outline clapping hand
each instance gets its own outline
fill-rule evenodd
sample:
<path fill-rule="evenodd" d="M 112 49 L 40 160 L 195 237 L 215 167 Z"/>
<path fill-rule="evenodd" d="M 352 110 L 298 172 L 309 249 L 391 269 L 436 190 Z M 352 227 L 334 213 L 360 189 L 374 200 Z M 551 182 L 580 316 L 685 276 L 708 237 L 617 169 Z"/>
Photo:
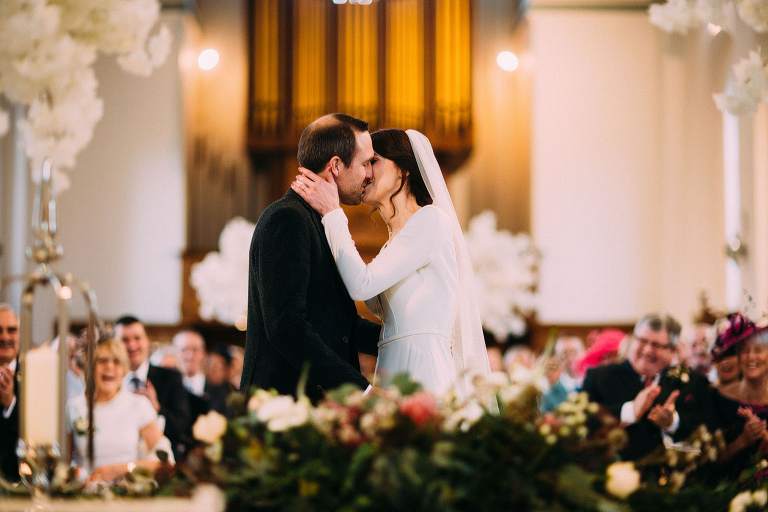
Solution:
<path fill-rule="evenodd" d="M 14 374 L 12 370 L 6 366 L 0 366 L 0 404 L 4 410 L 10 407 L 14 397 L 14 391 L 15 385 Z"/>
<path fill-rule="evenodd" d="M 753 443 L 761 439 L 765 442 L 767 437 L 766 422 L 762 420 L 748 407 L 741 407 L 737 410 L 739 415 L 745 418 L 746 421 L 742 433 L 744 439 L 748 445 Z"/>
<path fill-rule="evenodd" d="M 675 406 L 675 402 L 680 394 L 679 390 L 676 390 L 671 393 L 663 404 L 658 404 L 653 407 L 648 415 L 648 419 L 662 429 L 668 429 L 672 424 L 674 420 Z"/>
<path fill-rule="evenodd" d="M 633 402 L 634 411 L 636 420 L 638 420 L 643 417 L 648 410 L 649 410 L 661 391 L 660 385 L 651 385 L 640 391 Z"/>
<path fill-rule="evenodd" d="M 300 173 L 290 187 L 297 193 L 315 210 L 322 216 L 340 207 L 339 192 L 332 171 L 321 176 L 305 168 L 299 168 Z"/>

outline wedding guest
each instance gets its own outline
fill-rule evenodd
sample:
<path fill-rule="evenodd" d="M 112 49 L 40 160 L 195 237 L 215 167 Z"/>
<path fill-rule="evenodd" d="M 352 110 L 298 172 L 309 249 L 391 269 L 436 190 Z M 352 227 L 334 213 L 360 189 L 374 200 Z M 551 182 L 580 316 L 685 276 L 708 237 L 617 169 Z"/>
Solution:
<path fill-rule="evenodd" d="M 0 304 L 0 467 L 0 473 L 6 480 L 15 481 L 19 480 L 18 463 L 16 452 L 19 434 L 18 416 L 20 407 L 19 402 L 18 360 L 19 344 L 19 323 L 15 311 L 8 304 Z"/>
<path fill-rule="evenodd" d="M 117 320 L 114 335 L 124 343 L 128 355 L 129 365 L 129 372 L 125 375 L 124 384 L 128 390 L 148 398 L 154 409 L 163 419 L 165 435 L 171 440 L 177 461 L 183 457 L 182 449 L 191 425 L 187 393 L 182 383 L 182 376 L 177 370 L 164 368 L 150 364 L 150 342 L 143 324 L 136 317 L 124 316 Z"/>
<path fill-rule="evenodd" d="M 206 378 L 211 384 L 225 386 L 228 384 L 229 369 L 231 364 L 231 357 L 227 345 L 219 344 L 214 347 L 207 355 L 206 362 Z"/>
<path fill-rule="evenodd" d="M 168 344 L 160 347 L 155 350 L 150 357 L 150 364 L 161 367 L 171 369 L 179 369 L 179 363 L 178 352 L 176 348 L 173 344 Z"/>
<path fill-rule="evenodd" d="M 550 389 L 542 396 L 541 409 L 544 413 L 550 411 L 566 400 L 569 394 L 577 390 L 581 385 L 581 378 L 576 372 L 576 364 L 585 351 L 583 343 L 581 339 L 575 336 L 562 336 L 557 339 L 554 348 L 554 362 L 558 367 L 557 379 L 553 379 Z"/>
<path fill-rule="evenodd" d="M 588 369 L 607 364 L 611 364 L 624 359 L 619 355 L 624 340 L 627 336 L 623 331 L 616 329 L 609 328 L 598 331 L 591 331 L 587 339 L 592 338 L 589 348 L 576 360 L 574 375 L 582 380 Z"/>
<path fill-rule="evenodd" d="M 536 356 L 532 350 L 526 345 L 518 344 L 510 347 L 505 353 L 503 359 L 504 367 L 507 371 L 511 372 L 518 367 L 528 369 L 532 369 L 536 363 Z"/>
<path fill-rule="evenodd" d="M 716 341 L 711 351 L 715 372 L 714 383 L 719 389 L 740 380 L 741 376 L 741 372 L 738 357 L 738 345 L 733 343 L 727 344 L 725 342 L 728 338 L 721 333 L 717 337 Z M 727 325 L 722 326 L 724 331 L 730 327 L 730 322 L 726 320 Z"/>
<path fill-rule="evenodd" d="M 243 369 L 244 351 L 241 347 L 234 345 L 230 345 L 229 351 L 232 358 L 230 366 L 228 379 L 232 389 L 239 390 L 240 383 Z"/>
<path fill-rule="evenodd" d="M 726 463 L 727 470 L 732 476 L 736 476 L 747 467 L 755 451 L 768 452 L 768 431 L 765 424 L 768 419 L 768 329 L 758 327 L 747 318 L 737 312 L 728 316 L 727 328 L 716 338 L 715 353 L 736 350 L 742 378 L 719 388 L 716 401 L 719 426 L 723 431 L 728 443 L 725 453 L 721 454 L 721 460 Z"/>
<path fill-rule="evenodd" d="M 712 359 L 710 351 L 714 337 L 714 330 L 710 325 L 698 324 L 683 330 L 679 350 L 679 358 L 681 363 L 685 364 L 691 369 L 709 378 L 710 372 L 712 369 Z"/>
<path fill-rule="evenodd" d="M 741 372 L 738 360 L 738 356 L 734 353 L 721 355 L 714 359 L 713 358 L 715 371 L 714 384 L 718 387 L 725 386 L 737 381 L 741 378 Z"/>
<path fill-rule="evenodd" d="M 95 383 L 94 408 L 94 471 L 88 476 L 91 481 L 110 481 L 120 478 L 138 466 L 152 471 L 157 468 L 160 462 L 155 450 L 164 450 L 172 458 L 170 443 L 164 436 L 158 424 L 156 411 L 146 396 L 128 392 L 124 389 L 123 380 L 128 370 L 128 356 L 124 345 L 118 340 L 109 339 L 98 342 L 94 357 L 94 379 Z M 67 419 L 73 442 L 73 458 L 81 467 L 86 463 L 88 419 L 86 397 L 82 394 L 69 400 L 67 404 Z M 149 449 L 143 454 L 141 448 L 142 444 Z"/>
<path fill-rule="evenodd" d="M 179 362 L 185 388 L 189 392 L 191 419 L 191 425 L 199 415 L 208 413 L 211 409 L 223 414 L 226 412 L 226 400 L 229 393 L 229 388 L 226 382 L 226 373 L 222 372 L 222 376 L 219 382 L 212 382 L 210 378 L 206 376 L 205 370 L 207 353 L 203 337 L 197 332 L 190 330 L 183 330 L 175 335 L 172 342 L 179 355 Z"/>
<path fill-rule="evenodd" d="M 674 357 L 680 326 L 671 316 L 648 314 L 638 321 L 629 340 L 627 361 L 593 368 L 587 371 L 582 389 L 588 393 L 590 400 L 601 405 L 621 422 L 628 436 L 628 442 L 622 452 L 622 457 L 626 459 L 638 459 L 662 444 L 662 436 L 671 436 L 674 440 L 685 439 L 697 426 L 710 420 L 712 410 L 710 390 L 705 378 L 682 367 L 668 368 Z"/>

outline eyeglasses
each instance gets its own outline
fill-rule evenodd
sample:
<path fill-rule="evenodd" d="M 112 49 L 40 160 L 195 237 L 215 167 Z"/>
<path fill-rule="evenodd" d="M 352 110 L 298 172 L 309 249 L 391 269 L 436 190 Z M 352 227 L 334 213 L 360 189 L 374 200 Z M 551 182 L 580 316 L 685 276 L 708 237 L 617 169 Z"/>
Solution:
<path fill-rule="evenodd" d="M 634 338 L 641 347 L 646 346 L 650 346 L 652 349 L 661 351 L 662 350 L 671 350 L 673 347 L 668 343 L 663 344 L 658 342 L 649 340 L 645 338 L 634 336 Z"/>
<path fill-rule="evenodd" d="M 0 326 L 0 335 L 5 334 L 12 335 L 17 333 L 18 331 L 18 327 L 16 326 L 12 326 L 6 327 Z"/>

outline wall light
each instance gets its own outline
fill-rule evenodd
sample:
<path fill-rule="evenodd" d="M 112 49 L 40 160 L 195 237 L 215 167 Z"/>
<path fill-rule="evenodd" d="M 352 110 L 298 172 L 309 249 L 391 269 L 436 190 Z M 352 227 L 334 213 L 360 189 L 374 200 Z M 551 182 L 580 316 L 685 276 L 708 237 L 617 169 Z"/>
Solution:
<path fill-rule="evenodd" d="M 208 48 L 201 51 L 197 59 L 197 64 L 200 69 L 205 71 L 209 71 L 215 68 L 218 63 L 220 58 L 219 53 L 216 49 Z"/>
<path fill-rule="evenodd" d="M 502 51 L 498 53 L 496 60 L 498 66 L 503 70 L 507 72 L 513 72 L 518 69 L 520 62 L 518 57 L 513 52 L 509 51 Z"/>
<path fill-rule="evenodd" d="M 719 25 L 710 22 L 707 26 L 708 33 L 712 36 L 716 36 L 722 31 L 722 27 Z"/>

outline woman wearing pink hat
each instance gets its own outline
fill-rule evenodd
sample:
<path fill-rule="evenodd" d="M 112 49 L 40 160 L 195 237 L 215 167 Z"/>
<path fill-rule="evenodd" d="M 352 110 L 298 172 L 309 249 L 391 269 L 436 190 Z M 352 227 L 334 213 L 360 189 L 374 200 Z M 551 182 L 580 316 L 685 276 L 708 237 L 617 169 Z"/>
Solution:
<path fill-rule="evenodd" d="M 717 419 L 728 443 L 726 450 L 721 456 L 721 460 L 728 462 L 727 469 L 735 474 L 746 466 L 756 450 L 768 451 L 768 430 L 765 425 L 768 418 L 768 329 L 759 327 L 743 315 L 736 313 L 729 315 L 722 331 L 718 336 L 713 351 L 713 358 L 717 360 L 734 352 L 738 353 L 738 364 L 741 371 L 741 379 L 720 387 L 716 396 Z"/>

